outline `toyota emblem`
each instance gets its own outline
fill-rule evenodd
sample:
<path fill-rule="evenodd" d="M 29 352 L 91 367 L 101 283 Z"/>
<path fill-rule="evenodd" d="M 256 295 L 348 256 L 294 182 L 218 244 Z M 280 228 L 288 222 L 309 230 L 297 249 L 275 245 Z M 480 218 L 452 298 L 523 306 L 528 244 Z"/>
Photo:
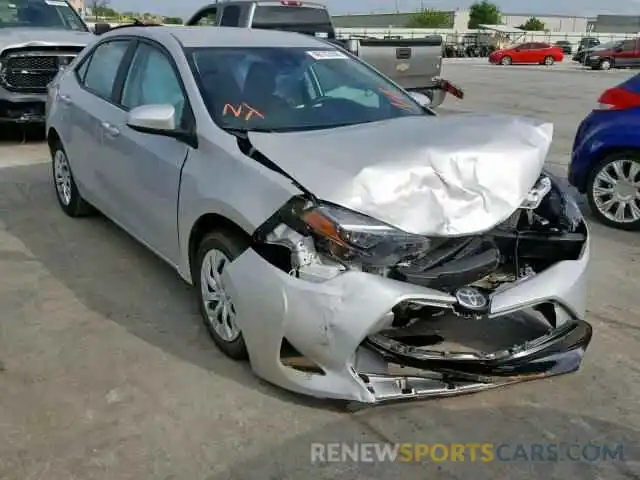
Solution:
<path fill-rule="evenodd" d="M 477 289 L 472 287 L 463 287 L 455 291 L 455 296 L 460 306 L 469 310 L 483 310 L 487 307 L 489 302 L 487 296 Z"/>

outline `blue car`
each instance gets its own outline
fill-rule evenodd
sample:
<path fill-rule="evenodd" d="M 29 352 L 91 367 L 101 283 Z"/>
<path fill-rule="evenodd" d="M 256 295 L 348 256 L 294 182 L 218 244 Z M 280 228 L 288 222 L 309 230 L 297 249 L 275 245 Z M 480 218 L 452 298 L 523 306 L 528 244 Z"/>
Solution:
<path fill-rule="evenodd" d="M 599 106 L 590 113 L 580 124 L 574 142 L 568 177 L 569 183 L 586 196 L 595 217 L 603 223 L 612 227 L 627 230 L 640 230 L 640 74 L 604 92 L 599 99 Z"/>

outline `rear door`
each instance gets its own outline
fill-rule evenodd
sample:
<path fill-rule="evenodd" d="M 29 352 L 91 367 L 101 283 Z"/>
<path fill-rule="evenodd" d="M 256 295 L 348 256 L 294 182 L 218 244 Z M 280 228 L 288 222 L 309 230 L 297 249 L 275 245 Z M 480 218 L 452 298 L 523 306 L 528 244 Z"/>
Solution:
<path fill-rule="evenodd" d="M 103 148 L 105 137 L 110 134 L 105 129 L 105 125 L 112 121 L 118 110 L 113 101 L 113 96 L 116 79 L 132 52 L 133 41 L 126 39 L 114 39 L 99 43 L 75 70 L 75 81 L 63 82 L 63 89 L 59 92 L 62 106 L 66 109 L 65 118 L 68 120 L 63 127 L 67 131 L 63 138 L 68 139 L 65 146 L 74 175 L 86 198 L 103 210 L 108 194 L 105 190 L 104 178 L 100 174 L 100 165 L 110 160 Z"/>
<path fill-rule="evenodd" d="M 542 63 L 547 56 L 553 56 L 553 52 L 549 44 L 541 43 L 533 43 L 532 45 L 531 54 L 530 58 L 532 63 Z"/>
<path fill-rule="evenodd" d="M 637 65 L 637 39 L 623 41 L 620 46 L 613 54 L 614 64 L 619 67 L 632 67 Z"/>

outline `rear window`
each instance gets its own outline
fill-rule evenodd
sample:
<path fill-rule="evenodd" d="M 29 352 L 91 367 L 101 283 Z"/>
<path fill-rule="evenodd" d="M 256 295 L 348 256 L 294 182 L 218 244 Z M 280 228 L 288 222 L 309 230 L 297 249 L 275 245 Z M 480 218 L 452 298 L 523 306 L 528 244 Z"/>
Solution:
<path fill-rule="evenodd" d="M 258 26 L 302 24 L 315 24 L 330 23 L 330 18 L 327 10 L 321 8 L 305 7 L 267 6 L 258 5 L 255 10 L 253 21 L 254 26 Z"/>

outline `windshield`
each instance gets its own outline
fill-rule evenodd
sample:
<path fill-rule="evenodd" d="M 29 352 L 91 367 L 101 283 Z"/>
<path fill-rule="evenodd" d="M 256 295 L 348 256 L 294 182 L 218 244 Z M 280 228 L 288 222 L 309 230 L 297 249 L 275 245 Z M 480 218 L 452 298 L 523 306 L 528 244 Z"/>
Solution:
<path fill-rule="evenodd" d="M 406 93 L 357 60 L 338 50 L 328 48 L 311 50 L 304 48 L 196 48 L 189 52 L 192 67 L 204 99 L 213 118 L 220 127 L 231 129 L 274 131 L 286 131 L 323 129 L 424 114 L 424 110 Z"/>
<path fill-rule="evenodd" d="M 18 27 L 62 29 L 65 30 L 88 31 L 86 26 L 78 14 L 66 1 L 56 0 L 0 0 L 0 28 Z"/>

